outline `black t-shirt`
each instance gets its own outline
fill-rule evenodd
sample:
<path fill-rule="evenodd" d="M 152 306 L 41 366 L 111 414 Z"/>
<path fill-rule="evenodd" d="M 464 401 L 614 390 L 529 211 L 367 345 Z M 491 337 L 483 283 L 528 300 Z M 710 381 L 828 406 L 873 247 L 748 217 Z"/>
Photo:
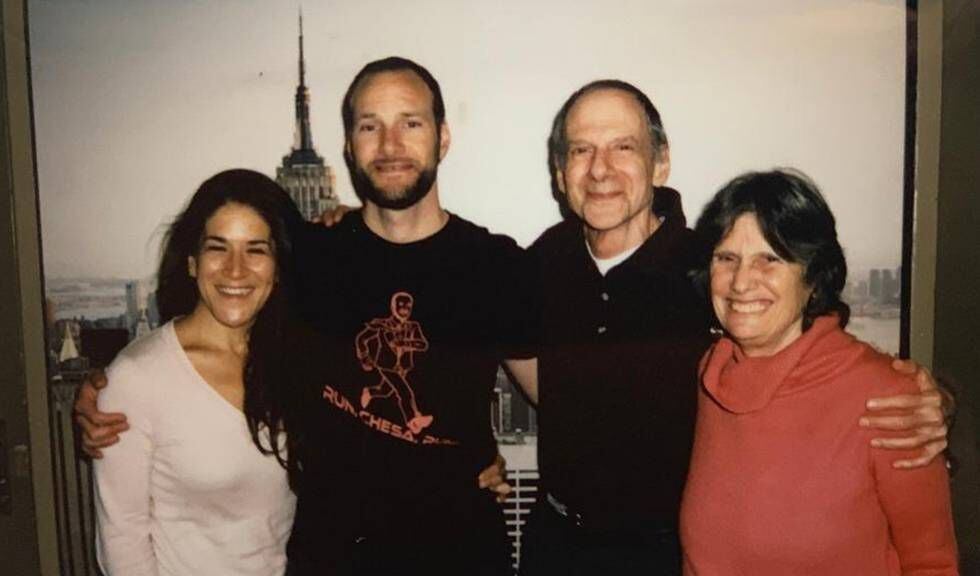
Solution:
<path fill-rule="evenodd" d="M 708 330 L 710 313 L 703 298 L 694 289 L 686 274 L 696 247 L 693 233 L 686 228 L 679 207 L 665 219 L 660 228 L 630 257 L 601 276 L 589 254 L 580 222 L 568 220 L 546 231 L 528 251 L 538 259 L 541 268 L 542 306 L 542 343 L 539 352 L 539 459 L 543 488 L 584 517 L 587 524 L 598 530 L 625 530 L 675 527 L 687 470 L 695 421 L 698 361 L 710 342 Z"/>
<path fill-rule="evenodd" d="M 477 475 L 497 454 L 488 414 L 497 367 L 502 358 L 530 358 L 533 329 L 529 258 L 510 238 L 497 235 L 453 215 L 439 232 L 415 243 L 393 244 L 375 235 L 365 225 L 359 213 L 351 213 L 336 228 L 306 227 L 295 241 L 300 309 L 319 335 L 318 355 L 301 361 L 323 364 L 323 376 L 302 389 L 303 448 L 300 457 L 304 469 L 289 556 L 309 558 L 330 554 L 339 545 L 365 539 L 421 543 L 449 542 L 470 537 L 493 540 L 495 532 L 503 534 L 502 516 L 490 493 L 477 487 Z"/>

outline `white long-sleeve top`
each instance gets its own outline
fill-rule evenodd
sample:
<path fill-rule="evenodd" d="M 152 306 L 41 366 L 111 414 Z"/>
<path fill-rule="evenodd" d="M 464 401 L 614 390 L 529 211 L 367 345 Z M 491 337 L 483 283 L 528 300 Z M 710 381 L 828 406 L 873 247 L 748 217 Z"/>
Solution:
<path fill-rule="evenodd" d="M 296 501 L 288 486 L 286 474 L 274 457 L 262 455 L 251 441 L 244 415 L 201 378 L 180 345 L 171 322 L 125 348 L 107 370 L 109 385 L 99 394 L 99 410 L 126 413 L 131 429 L 121 435 L 119 443 L 103 450 L 105 456 L 95 463 L 96 505 L 98 524 L 98 556 L 101 567 L 109 576 L 175 575 L 281 575 L 285 568 L 285 546 L 292 524 Z"/>

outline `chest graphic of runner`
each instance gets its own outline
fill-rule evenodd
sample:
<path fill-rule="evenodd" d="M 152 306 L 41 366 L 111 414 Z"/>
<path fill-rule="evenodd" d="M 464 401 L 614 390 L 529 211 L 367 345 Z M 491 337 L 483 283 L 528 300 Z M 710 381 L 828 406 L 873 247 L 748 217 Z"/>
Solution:
<path fill-rule="evenodd" d="M 400 291 L 393 294 L 390 300 L 390 317 L 371 319 L 355 337 L 355 354 L 363 370 L 378 373 L 379 381 L 376 385 L 363 387 L 359 404 L 365 409 L 373 400 L 394 397 L 401 412 L 405 424 L 415 435 L 432 424 L 434 416 L 425 414 L 419 408 L 414 391 L 410 383 L 409 375 L 414 367 L 414 355 L 428 350 L 429 345 L 418 322 L 410 319 L 414 303 L 413 295 Z"/>

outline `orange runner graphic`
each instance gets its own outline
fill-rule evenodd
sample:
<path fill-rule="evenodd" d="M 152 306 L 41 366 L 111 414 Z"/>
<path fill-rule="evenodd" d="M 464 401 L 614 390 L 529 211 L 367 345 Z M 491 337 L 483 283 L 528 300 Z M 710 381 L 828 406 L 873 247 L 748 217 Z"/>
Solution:
<path fill-rule="evenodd" d="M 432 424 L 434 416 L 421 413 L 417 404 L 414 391 L 409 382 L 408 375 L 414 367 L 414 354 L 428 350 L 428 343 L 418 322 L 410 319 L 415 300 L 411 294 L 399 291 L 393 294 L 390 301 L 391 316 L 366 322 L 364 329 L 355 337 L 355 353 L 364 371 L 377 371 L 381 381 L 376 385 L 363 388 L 360 400 L 361 407 L 366 408 L 374 399 L 395 396 L 406 425 L 415 435 Z"/>

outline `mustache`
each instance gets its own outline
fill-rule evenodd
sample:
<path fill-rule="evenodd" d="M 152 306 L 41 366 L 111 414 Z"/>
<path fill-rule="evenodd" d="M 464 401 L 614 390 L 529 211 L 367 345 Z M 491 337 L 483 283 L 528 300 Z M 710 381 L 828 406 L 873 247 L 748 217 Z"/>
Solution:
<path fill-rule="evenodd" d="M 416 167 L 419 163 L 412 158 L 404 157 L 396 157 L 394 158 L 385 158 L 377 159 L 371 162 L 371 165 L 375 167 L 383 167 L 392 165 L 407 164 Z"/>

